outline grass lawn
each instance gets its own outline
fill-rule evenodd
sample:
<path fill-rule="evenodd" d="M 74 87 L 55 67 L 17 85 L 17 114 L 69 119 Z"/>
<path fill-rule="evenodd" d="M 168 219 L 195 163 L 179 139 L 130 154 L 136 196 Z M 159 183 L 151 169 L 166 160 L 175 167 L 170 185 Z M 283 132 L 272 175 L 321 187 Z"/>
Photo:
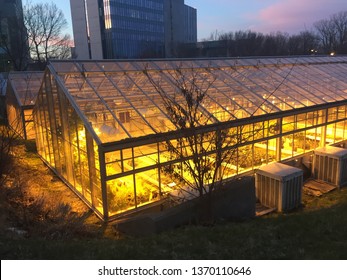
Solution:
<path fill-rule="evenodd" d="M 347 259 L 347 189 L 343 189 L 310 201 L 315 207 L 284 215 L 275 214 L 240 223 L 222 223 L 211 227 L 195 226 L 188 226 L 144 238 L 81 238 L 49 240 L 42 238 L 20 238 L 0 237 L 0 254 L 2 259 Z M 319 205 L 320 209 L 316 209 Z"/>

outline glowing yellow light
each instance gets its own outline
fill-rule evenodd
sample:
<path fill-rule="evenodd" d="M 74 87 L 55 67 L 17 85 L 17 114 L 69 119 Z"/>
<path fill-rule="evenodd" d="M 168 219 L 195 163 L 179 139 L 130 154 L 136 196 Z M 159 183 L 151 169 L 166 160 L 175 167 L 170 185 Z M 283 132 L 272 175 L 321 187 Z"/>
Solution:
<path fill-rule="evenodd" d="M 84 139 L 86 135 L 85 136 L 85 131 L 81 130 L 79 130 L 78 133 L 79 139 Z"/>
<path fill-rule="evenodd" d="M 172 182 L 168 184 L 169 185 L 167 186 L 171 188 L 176 186 L 176 183 L 174 182 Z"/>
<path fill-rule="evenodd" d="M 98 128 L 94 128 L 95 133 L 98 135 L 102 134 L 101 133 L 100 129 Z"/>
<path fill-rule="evenodd" d="M 104 5 L 105 21 L 105 28 L 107 29 L 111 29 L 112 27 L 112 22 L 110 8 L 110 2 L 111 1 L 108 0 L 104 1 Z"/>

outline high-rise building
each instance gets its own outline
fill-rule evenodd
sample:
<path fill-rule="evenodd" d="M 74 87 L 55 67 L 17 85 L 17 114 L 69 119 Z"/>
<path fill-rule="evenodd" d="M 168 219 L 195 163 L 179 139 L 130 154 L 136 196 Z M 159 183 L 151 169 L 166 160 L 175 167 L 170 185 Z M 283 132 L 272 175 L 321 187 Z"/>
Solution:
<path fill-rule="evenodd" d="M 70 0 L 75 46 L 75 56 L 79 59 L 101 59 L 124 58 L 172 57 L 175 56 L 180 44 L 197 42 L 197 10 L 184 4 L 184 0 Z"/>
<path fill-rule="evenodd" d="M 20 0 L 0 0 L 0 71 L 7 71 L 11 69 L 18 70 L 22 70 L 27 67 L 29 55 L 28 50 L 28 44 L 26 38 L 26 30 L 24 26 L 23 16 L 22 1 Z"/>

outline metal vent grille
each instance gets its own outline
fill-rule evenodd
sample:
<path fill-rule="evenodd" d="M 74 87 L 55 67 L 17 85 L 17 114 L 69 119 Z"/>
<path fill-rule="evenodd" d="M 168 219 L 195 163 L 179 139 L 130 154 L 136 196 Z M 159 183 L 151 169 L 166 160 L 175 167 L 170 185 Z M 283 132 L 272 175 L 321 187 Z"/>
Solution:
<path fill-rule="evenodd" d="M 301 202 L 302 192 L 303 179 L 302 175 L 290 179 L 285 181 L 281 181 L 266 175 L 256 174 L 256 193 L 257 197 L 261 203 L 265 206 L 272 208 L 276 208 L 280 212 L 290 210 L 300 206 Z"/>

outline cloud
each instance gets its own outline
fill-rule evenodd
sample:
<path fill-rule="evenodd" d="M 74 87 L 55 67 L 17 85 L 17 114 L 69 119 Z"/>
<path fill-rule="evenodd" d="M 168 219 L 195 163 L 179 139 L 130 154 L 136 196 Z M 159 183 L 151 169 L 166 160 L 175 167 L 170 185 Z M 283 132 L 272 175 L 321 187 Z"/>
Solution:
<path fill-rule="evenodd" d="M 342 11 L 347 10 L 346 0 L 280 0 L 282 1 L 277 1 L 267 7 L 260 10 L 256 13 L 248 16 L 254 23 L 252 27 L 254 30 L 267 33 L 271 32 L 280 31 L 291 33 L 297 33 L 306 29 L 310 30 L 313 26 L 314 22 L 328 18 L 333 14 Z"/>

